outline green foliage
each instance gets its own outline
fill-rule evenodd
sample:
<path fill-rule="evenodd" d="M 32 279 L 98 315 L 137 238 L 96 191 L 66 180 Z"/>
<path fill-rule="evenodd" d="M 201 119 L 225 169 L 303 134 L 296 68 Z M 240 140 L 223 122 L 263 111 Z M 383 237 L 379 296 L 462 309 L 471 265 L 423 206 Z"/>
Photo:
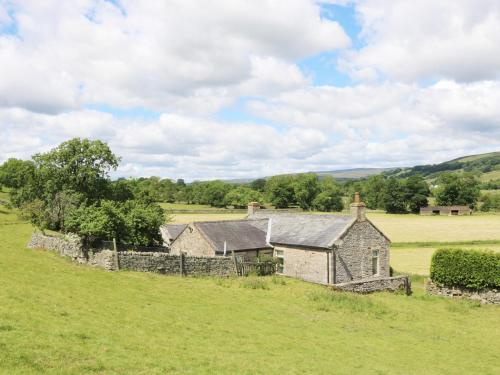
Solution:
<path fill-rule="evenodd" d="M 424 207 L 428 205 L 428 200 L 427 198 L 430 194 L 430 190 L 428 185 L 424 178 L 420 175 L 414 175 L 405 180 L 405 198 L 407 202 L 409 210 L 414 213 L 418 213 L 421 207 Z"/>
<path fill-rule="evenodd" d="M 439 249 L 432 256 L 430 271 L 430 278 L 439 285 L 462 287 L 471 289 L 500 288 L 500 253 L 496 253 L 484 251 L 457 249 Z"/>
<path fill-rule="evenodd" d="M 255 180 L 250 183 L 250 188 L 257 191 L 262 193 L 265 191 L 266 183 L 266 179 L 262 178 L 260 178 Z"/>
<path fill-rule="evenodd" d="M 81 194 L 82 198 L 90 202 L 94 202 L 105 198 L 108 192 L 109 172 L 118 166 L 119 158 L 114 155 L 107 144 L 98 140 L 93 141 L 86 139 L 75 138 L 63 143 L 54 149 L 46 153 L 33 156 L 37 171 L 37 178 L 42 187 L 46 202 L 52 200 L 57 193 L 66 190 Z"/>
<path fill-rule="evenodd" d="M 249 202 L 258 202 L 263 203 L 263 197 L 261 193 L 248 187 L 244 186 L 240 186 L 236 188 L 229 191 L 226 195 L 224 200 L 226 205 L 233 206 L 236 208 L 246 208 Z"/>
<path fill-rule="evenodd" d="M 163 210 L 157 203 L 147 203 L 139 201 L 131 201 L 121 202 L 105 200 L 98 205 L 96 204 L 89 206 L 83 205 L 72 212 L 66 220 L 66 229 L 71 232 L 76 233 L 83 237 L 88 243 L 98 239 L 110 240 L 114 238 L 123 243 L 145 246 L 151 246 L 161 243 L 161 236 L 158 228 L 164 223 L 165 219 Z"/>
<path fill-rule="evenodd" d="M 35 166 L 32 161 L 15 159 L 16 158 L 9 158 L 5 163 L 0 166 L 0 185 L 10 188 L 15 189 L 21 188 L 34 179 L 35 173 Z"/>
<path fill-rule="evenodd" d="M 406 212 L 405 190 L 403 184 L 400 180 L 393 178 L 388 179 L 384 189 L 384 193 L 383 197 L 384 203 L 385 208 L 388 213 L 402 213 Z"/>
<path fill-rule="evenodd" d="M 486 194 L 482 196 L 481 201 L 482 203 L 481 207 L 481 211 L 485 212 L 492 211 L 500 211 L 500 194 Z"/>
<path fill-rule="evenodd" d="M 479 182 L 475 176 L 469 173 L 457 174 L 446 173 L 441 175 L 437 180 L 438 187 L 434 192 L 437 204 L 446 206 L 453 205 L 467 205 L 473 208 L 475 206 L 480 194 Z"/>
<path fill-rule="evenodd" d="M 295 202 L 295 193 L 293 184 L 294 180 L 292 176 L 286 175 L 278 175 L 270 178 L 266 183 L 266 193 L 270 202 L 277 208 L 286 208 Z"/>
<path fill-rule="evenodd" d="M 250 277 L 243 279 L 240 285 L 244 288 L 258 290 L 258 289 L 265 290 L 269 290 L 270 288 L 267 281 L 259 277 L 255 277 L 251 276 Z"/>
<path fill-rule="evenodd" d="M 343 194 L 341 188 L 336 182 L 333 177 L 329 176 L 320 181 L 319 186 L 321 192 L 314 198 L 312 206 L 316 210 L 324 212 L 337 211 L 342 211 L 344 207 L 342 197 L 343 199 Z"/>
<path fill-rule="evenodd" d="M 362 188 L 358 188 L 357 191 L 362 191 L 363 201 L 370 209 L 385 209 L 384 190 L 386 181 L 382 175 L 375 175 L 371 176 L 363 182 Z"/>
<path fill-rule="evenodd" d="M 309 210 L 312 208 L 313 202 L 320 189 L 319 188 L 318 178 L 316 174 L 310 173 L 305 174 L 301 174 L 295 177 L 295 180 L 293 184 L 293 187 L 296 201 L 301 208 L 305 210 Z"/>

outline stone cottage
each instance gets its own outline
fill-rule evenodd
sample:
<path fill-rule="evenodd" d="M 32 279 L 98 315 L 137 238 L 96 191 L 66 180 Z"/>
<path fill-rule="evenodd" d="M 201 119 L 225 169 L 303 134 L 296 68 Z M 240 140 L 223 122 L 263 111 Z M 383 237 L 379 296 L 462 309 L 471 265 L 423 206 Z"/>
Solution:
<path fill-rule="evenodd" d="M 187 226 L 187 224 L 168 224 L 160 227 L 160 231 L 163 241 L 164 246 L 169 247 L 177 238 Z"/>
<path fill-rule="evenodd" d="M 170 252 L 177 255 L 181 253 L 192 256 L 229 256 L 233 252 L 238 256 L 246 260 L 254 260 L 257 256 L 266 254 L 271 256 L 273 252 L 272 247 L 266 240 L 266 233 L 260 227 L 268 220 L 257 220 L 253 221 L 245 220 L 231 220 L 229 221 L 217 221 L 197 222 L 187 225 L 177 238 L 171 245 Z"/>
<path fill-rule="evenodd" d="M 261 210 L 256 202 L 249 203 L 247 220 L 192 223 L 188 225 L 171 246 L 171 252 L 177 254 L 182 251 L 190 255 L 208 256 L 229 254 L 233 250 L 247 259 L 251 259 L 260 254 L 273 254 L 278 260 L 277 273 L 318 283 L 336 284 L 360 280 L 386 277 L 390 275 L 389 261 L 390 257 L 389 250 L 390 240 L 370 221 L 366 218 L 366 206 L 361 201 L 357 193 L 351 207 L 351 216 L 278 213 L 272 210 Z"/>
<path fill-rule="evenodd" d="M 274 255 L 279 261 L 278 273 L 310 281 L 331 284 L 335 284 L 371 278 L 389 277 L 390 273 L 389 262 L 390 258 L 389 249 L 390 241 L 385 234 L 366 218 L 366 205 L 360 201 L 359 194 L 356 192 L 355 201 L 351 205 L 351 216 L 330 215 L 280 214 L 264 210 L 259 210 L 253 203 L 249 208 L 248 221 L 255 220 L 255 224 L 263 229 L 268 228 L 266 234 L 274 250 Z M 268 226 L 262 226 L 262 218 L 268 220 Z"/>

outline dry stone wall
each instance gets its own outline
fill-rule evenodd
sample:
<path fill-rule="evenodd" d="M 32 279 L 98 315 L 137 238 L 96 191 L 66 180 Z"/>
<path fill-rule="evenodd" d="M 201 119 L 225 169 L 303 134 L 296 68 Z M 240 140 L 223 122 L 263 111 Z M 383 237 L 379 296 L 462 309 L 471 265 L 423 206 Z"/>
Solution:
<path fill-rule="evenodd" d="M 115 252 L 108 250 L 85 249 L 80 238 L 75 235 L 69 235 L 58 237 L 49 236 L 38 233 L 34 233 L 27 248 L 52 250 L 63 256 L 70 257 L 73 261 L 112 271 L 122 269 L 144 272 L 154 272 L 168 275 L 201 276 L 207 275 L 216 276 L 228 276 L 237 275 L 234 260 L 230 257 L 195 257 L 183 255 L 175 255 L 162 252 Z"/>
<path fill-rule="evenodd" d="M 478 301 L 484 304 L 500 304 L 500 290 L 492 289 L 488 289 L 480 291 L 468 290 L 455 287 L 451 287 L 441 286 L 437 285 L 430 280 L 428 280 L 426 284 L 426 289 L 429 294 L 461 299 L 462 298 Z"/>
<path fill-rule="evenodd" d="M 336 284 L 332 285 L 331 287 L 338 290 L 361 293 L 371 293 L 377 291 L 403 291 L 407 294 L 411 294 L 411 284 L 408 276 L 397 276 L 395 277 L 391 277 L 368 279 Z"/>

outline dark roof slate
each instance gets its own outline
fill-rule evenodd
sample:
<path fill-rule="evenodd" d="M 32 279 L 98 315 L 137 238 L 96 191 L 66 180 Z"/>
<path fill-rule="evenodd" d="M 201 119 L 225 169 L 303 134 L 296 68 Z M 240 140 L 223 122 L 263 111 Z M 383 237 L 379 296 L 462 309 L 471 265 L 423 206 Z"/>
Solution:
<path fill-rule="evenodd" d="M 167 224 L 161 227 L 163 236 L 164 232 L 168 237 L 169 240 L 173 242 L 182 232 L 188 225 L 189 224 Z"/>
<path fill-rule="evenodd" d="M 255 226 L 260 228 L 267 233 L 267 223 L 262 223 L 262 219 L 271 220 L 271 233 L 270 240 L 271 244 L 294 245 L 298 246 L 324 248 L 330 248 L 335 240 L 345 232 L 354 222 L 355 218 L 351 216 L 331 215 L 297 214 L 270 213 L 263 211 L 259 211 L 254 214 L 248 216 L 249 221 L 254 223 Z"/>
<path fill-rule="evenodd" d="M 217 252 L 222 252 L 224 249 L 224 241 L 227 245 L 227 251 L 236 251 L 258 249 L 264 249 L 271 248 L 266 242 L 266 234 L 264 231 L 253 225 L 247 220 L 235 220 L 231 221 L 196 222 L 194 224 L 205 236 L 212 244 Z"/>

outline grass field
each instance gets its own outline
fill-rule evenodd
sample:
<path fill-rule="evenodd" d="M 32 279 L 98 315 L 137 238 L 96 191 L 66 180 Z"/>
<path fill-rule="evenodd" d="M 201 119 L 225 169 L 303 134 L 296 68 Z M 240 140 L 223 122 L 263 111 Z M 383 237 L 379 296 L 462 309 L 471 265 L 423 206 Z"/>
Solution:
<path fill-rule="evenodd" d="M 357 374 L 498 374 L 500 370 L 500 331 L 494 328 L 500 325 L 499 308 L 423 295 L 421 277 L 413 280 L 415 293 L 410 297 L 385 293 L 362 296 L 331 292 L 322 287 L 291 279 L 273 278 L 216 279 L 167 277 L 153 274 L 128 272 L 108 272 L 74 264 L 50 252 L 25 249 L 32 229 L 28 224 L 9 224 L 16 220 L 16 215 L 2 212 L 0 230 L 0 370 L 0 374 L 172 374 Z"/>
<path fill-rule="evenodd" d="M 475 245 L 447 245 L 424 247 L 391 247 L 391 266 L 399 272 L 422 275 L 429 275 L 431 259 L 434 252 L 440 247 L 453 248 L 462 248 L 482 250 L 491 250 L 496 252 L 500 252 L 500 242 L 497 244 Z"/>
<path fill-rule="evenodd" d="M 362 296 L 330 292 L 321 287 L 296 280 L 272 277 L 232 279 L 166 277 L 152 274 L 128 272 L 113 273 L 74 264 L 50 252 L 27 250 L 25 246 L 32 231 L 31 226 L 22 222 L 14 212 L 0 204 L 0 367 L 0 374 L 225 374 L 281 374 L 324 373 L 347 374 L 496 374 L 500 372 L 500 331 L 492 328 L 500 325 L 499 307 L 425 296 L 422 277 L 415 275 L 427 275 L 432 254 L 439 246 L 500 250 L 500 215 L 480 215 L 468 217 L 427 217 L 370 213 L 369 217 L 395 242 L 391 252 L 391 265 L 398 271 L 413 274 L 413 296 L 384 293 Z M 186 213 L 173 215 L 174 222 L 184 222 L 243 218 L 245 213 Z M 454 245 L 444 241 L 466 241 L 466 245 Z M 476 242 L 490 240 L 487 245 Z M 206 210 L 203 205 L 194 210 Z"/>

